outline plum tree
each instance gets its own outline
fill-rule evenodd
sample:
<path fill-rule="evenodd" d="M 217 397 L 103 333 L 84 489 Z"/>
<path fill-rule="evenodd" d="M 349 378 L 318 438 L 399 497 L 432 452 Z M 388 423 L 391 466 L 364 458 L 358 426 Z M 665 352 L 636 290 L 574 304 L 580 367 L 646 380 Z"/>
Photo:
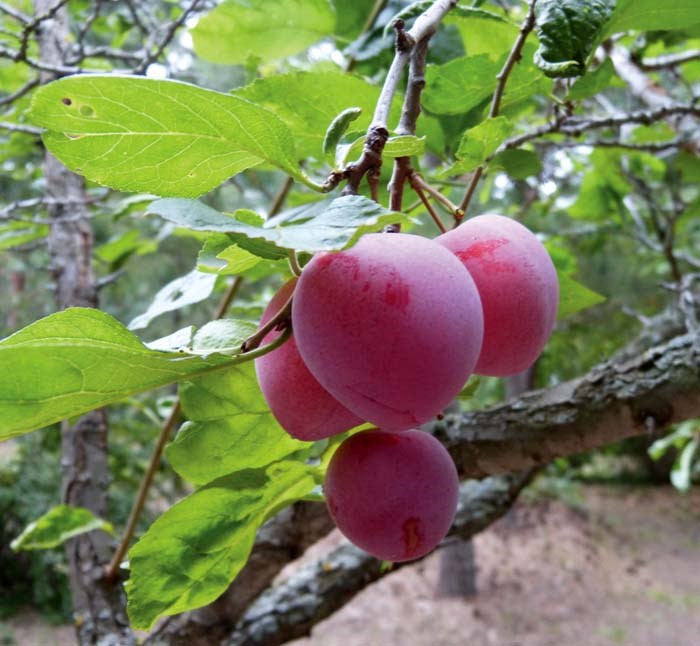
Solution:
<path fill-rule="evenodd" d="M 417 559 L 434 549 L 447 533 L 456 513 L 459 483 L 457 471 L 448 452 L 432 435 L 418 430 L 395 432 L 372 430 L 358 433 L 345 440 L 333 456 L 328 469 L 324 486 L 328 508 L 339 529 L 351 542 L 378 558 L 396 562 Z"/>
<path fill-rule="evenodd" d="M 559 292 L 556 270 L 545 248 L 531 231 L 517 221 L 500 215 L 486 214 L 469 219 L 458 227 L 439 236 L 436 241 L 450 250 L 462 261 L 476 283 L 482 301 L 484 321 L 484 337 L 482 349 L 474 371 L 478 374 L 496 376 L 507 376 L 523 371 L 533 364 L 542 351 L 550 335 L 556 320 Z"/>
<path fill-rule="evenodd" d="M 466 382 L 476 362 L 481 347 L 483 328 L 482 311 L 477 290 L 469 274 L 455 256 L 430 240 L 418 236 L 398 233 L 364 235 L 354 247 L 342 252 L 317 254 L 304 269 L 298 283 L 292 308 L 293 330 L 300 354 L 314 376 L 336 399 L 360 417 L 386 430 L 403 430 L 428 421 L 450 403 Z"/>
<path fill-rule="evenodd" d="M 299 353 L 293 335 L 287 342 L 273 351 L 260 357 L 255 360 L 255 368 L 260 388 L 273 414 L 282 427 L 295 438 L 306 441 L 316 441 L 347 430 L 362 423 L 362 420 L 345 408 L 322 387 L 309 371 Z M 294 289 L 296 278 L 285 284 L 270 301 L 261 320 L 261 325 L 265 325 L 287 301 Z M 278 330 L 272 330 L 264 338 L 264 343 L 269 343 L 282 333 Z"/>

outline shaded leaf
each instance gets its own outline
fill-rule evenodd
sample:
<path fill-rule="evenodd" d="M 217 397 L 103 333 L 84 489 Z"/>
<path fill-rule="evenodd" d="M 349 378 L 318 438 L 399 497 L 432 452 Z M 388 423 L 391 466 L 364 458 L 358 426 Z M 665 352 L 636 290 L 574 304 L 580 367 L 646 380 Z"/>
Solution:
<path fill-rule="evenodd" d="M 542 170 L 542 163 L 539 156 L 533 151 L 521 149 L 510 149 L 502 152 L 495 156 L 489 164 L 489 168 L 493 170 L 501 169 L 514 179 L 526 179 L 527 177 L 536 176 L 540 174 Z"/>
<path fill-rule="evenodd" d="M 605 297 L 591 290 L 573 279 L 569 276 L 559 273 L 559 305 L 557 315 L 558 320 L 565 318 L 577 312 L 605 301 Z"/>
<path fill-rule="evenodd" d="M 536 28 L 540 43 L 535 55 L 535 63 L 548 77 L 572 77 L 584 74 L 588 58 L 600 39 L 603 29 L 610 17 L 615 6 L 615 0 L 541 0 L 536 4 L 537 12 Z"/>
<path fill-rule="evenodd" d="M 133 319 L 127 327 L 132 330 L 142 329 L 148 326 L 153 319 L 164 313 L 177 310 L 189 305 L 203 301 L 213 292 L 216 281 L 216 274 L 202 273 L 195 269 L 187 274 L 177 278 L 164 286 L 156 295 L 146 311 Z"/>
<path fill-rule="evenodd" d="M 185 384 L 179 390 L 184 411 L 189 421 L 183 425 L 174 442 L 166 449 L 166 455 L 175 470 L 185 479 L 196 484 L 203 484 L 236 471 L 262 467 L 310 446 L 292 438 L 278 424 L 262 396 L 257 382 L 253 365 L 249 362 Z"/>
<path fill-rule="evenodd" d="M 293 249 L 310 252 L 340 250 L 352 245 L 363 233 L 378 230 L 387 224 L 398 221 L 403 217 L 362 196 L 354 195 L 322 200 L 287 211 L 259 226 L 246 224 L 231 216 L 223 214 L 197 201 L 172 198 L 158 200 L 151 205 L 150 212 L 182 226 L 196 230 L 224 233 L 236 233 L 252 239 L 264 239 L 282 249 Z"/>
<path fill-rule="evenodd" d="M 513 123 L 506 117 L 501 116 L 493 118 L 487 118 L 476 126 L 466 131 L 462 137 L 456 154 L 457 160 L 449 172 L 468 172 L 484 163 L 488 157 L 496 151 L 500 145 L 513 131 Z"/>
<path fill-rule="evenodd" d="M 129 552 L 131 573 L 127 584 L 128 612 L 134 628 L 148 630 L 158 618 L 203 606 L 217 598 L 229 585 L 247 561 L 257 530 L 265 519 L 291 503 L 309 494 L 317 484 L 313 469 L 298 462 L 280 462 L 272 465 L 265 470 L 245 470 L 219 479 L 198 490 L 172 507 L 156 520 L 143 537 Z"/>

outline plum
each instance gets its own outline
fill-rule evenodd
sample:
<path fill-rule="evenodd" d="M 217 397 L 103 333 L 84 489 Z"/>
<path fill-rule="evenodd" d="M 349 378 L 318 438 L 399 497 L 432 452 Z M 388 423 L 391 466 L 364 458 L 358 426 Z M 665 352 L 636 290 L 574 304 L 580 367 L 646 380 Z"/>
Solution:
<path fill-rule="evenodd" d="M 379 559 L 396 562 L 418 559 L 434 549 L 447 533 L 456 513 L 459 485 L 457 471 L 446 449 L 430 434 L 415 429 L 398 432 L 373 430 L 357 433 L 343 442 L 331 459 L 325 480 L 324 489 L 330 513 L 339 529 L 351 542 Z"/>
<path fill-rule="evenodd" d="M 298 282 L 292 308 L 293 330 L 300 354 L 311 372 L 326 390 L 356 415 L 387 431 L 402 430 L 422 424 L 441 412 L 461 390 L 473 369 L 480 351 L 483 331 L 483 318 L 478 292 L 470 275 L 453 254 L 429 239 L 401 232 L 364 235 L 355 246 L 343 252 L 317 254 L 305 267 Z"/>
<path fill-rule="evenodd" d="M 255 360 L 256 373 L 262 393 L 273 414 L 282 427 L 295 438 L 306 441 L 315 441 L 343 432 L 364 422 L 344 407 L 323 388 L 309 371 L 299 353 L 293 336 L 283 345 Z M 262 326 L 286 303 L 294 288 L 296 279 L 288 282 L 277 292 L 268 305 L 261 320 Z M 263 343 L 269 343 L 282 333 L 277 330 L 271 330 L 265 337 Z"/>
<path fill-rule="evenodd" d="M 483 307 L 484 323 L 484 336 L 482 349 L 475 368 L 477 374 L 502 377 L 522 372 L 533 364 L 542 352 L 556 322 L 559 294 L 558 278 L 552 261 L 545 248 L 531 231 L 515 220 L 497 214 L 485 214 L 468 220 L 455 229 L 438 236 L 435 241 L 450 250 L 462 261 L 476 283 Z"/>

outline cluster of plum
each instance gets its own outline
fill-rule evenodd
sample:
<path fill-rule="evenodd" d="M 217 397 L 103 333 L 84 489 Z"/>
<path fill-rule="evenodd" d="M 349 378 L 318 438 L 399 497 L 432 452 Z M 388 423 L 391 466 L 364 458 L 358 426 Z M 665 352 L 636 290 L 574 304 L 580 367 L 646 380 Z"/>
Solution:
<path fill-rule="evenodd" d="M 367 234 L 349 251 L 317 254 L 304 268 L 300 277 L 284 285 L 271 301 L 261 321 L 264 325 L 294 293 L 292 309 L 292 336 L 286 344 L 256 360 L 258 380 L 269 407 L 283 428 L 297 439 L 313 441 L 329 437 L 368 421 L 379 428 L 354 434 L 341 444 L 329 464 L 324 488 L 330 513 L 348 539 L 374 556 L 391 562 L 417 559 L 432 550 L 447 533 L 456 513 L 459 481 L 456 468 L 445 448 L 431 435 L 415 428 L 440 414 L 464 386 L 471 374 L 505 376 L 524 371 L 538 358 L 554 326 L 558 304 L 558 283 L 555 269 L 545 248 L 527 228 L 510 218 L 490 214 L 476 217 L 433 240 L 404 233 Z M 271 330 L 264 341 L 271 342 L 281 331 Z"/>

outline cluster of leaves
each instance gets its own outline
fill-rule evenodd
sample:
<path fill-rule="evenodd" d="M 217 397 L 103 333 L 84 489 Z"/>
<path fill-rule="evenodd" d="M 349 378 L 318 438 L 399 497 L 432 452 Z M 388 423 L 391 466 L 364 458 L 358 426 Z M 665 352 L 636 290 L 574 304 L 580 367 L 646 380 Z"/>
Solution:
<path fill-rule="evenodd" d="M 326 176 L 358 157 L 381 88 L 370 79 L 381 76 L 392 53 L 392 38 L 383 29 L 397 13 L 409 22 L 430 3 L 389 2 L 372 26 L 363 28 L 374 1 L 227 0 L 197 22 L 190 34 L 199 60 L 186 70 L 198 80 L 214 76 L 203 61 L 234 67 L 216 83 L 231 83 L 220 92 L 177 81 L 105 73 L 68 77 L 34 90 L 3 117 L 9 123 L 42 128 L 44 145 L 68 167 L 86 178 L 109 237 L 95 252 L 105 272 L 138 267 L 143 258 L 176 237 L 199 250 L 184 274 L 161 288 L 144 311 L 128 313 L 129 328 L 102 311 L 72 309 L 43 318 L 0 342 L 1 440 L 176 382 L 186 421 L 166 453 L 169 463 L 194 490 L 155 521 L 130 553 L 129 610 L 134 627 L 147 629 L 160 617 L 200 606 L 218 597 L 245 564 L 259 525 L 288 503 L 316 496 L 330 448 L 292 441 L 276 423 L 260 395 L 250 361 L 256 352 L 241 354 L 241 344 L 251 333 L 268 285 L 287 275 L 287 254 L 345 249 L 364 233 L 400 221 L 407 231 L 428 232 L 420 205 L 400 214 L 388 210 L 386 189 L 380 188 L 378 204 L 365 194 L 327 197 Z M 460 202 L 468 173 L 483 165 L 487 177 L 478 196 L 481 206 L 521 218 L 546 235 L 562 282 L 562 319 L 603 299 L 576 281 L 583 274 L 592 288 L 612 298 L 616 325 L 603 342 L 584 335 L 611 310 L 563 323 L 542 363 L 541 380 L 554 382 L 583 370 L 632 331 L 618 305 L 658 310 L 660 300 L 634 283 L 611 286 L 610 275 L 651 283 L 667 270 L 665 258 L 652 246 L 633 257 L 638 244 L 627 244 L 639 220 L 626 199 L 640 184 L 658 189 L 661 210 L 671 208 L 680 190 L 689 212 L 698 209 L 697 158 L 681 152 L 662 159 L 640 150 L 564 148 L 556 131 L 540 144 L 508 148 L 508 139 L 549 123 L 546 107 L 553 103 L 583 118 L 596 95 L 608 92 L 617 102 L 620 82 L 610 63 L 595 60 L 596 47 L 608 36 L 629 30 L 667 30 L 660 34 L 624 35 L 619 41 L 642 57 L 662 52 L 671 38 L 680 49 L 697 37 L 700 14 L 696 1 L 676 1 L 672 11 L 649 1 L 539 2 L 537 27 L 506 83 L 499 116 L 486 117 L 502 68 L 520 31 L 523 7 L 458 6 L 446 19 L 431 47 L 417 135 L 390 136 L 384 158 L 410 156 L 424 175 L 454 201 Z M 5 159 L 13 161 L 13 182 L 0 181 L 10 200 L 22 198 L 41 175 L 31 133 L 12 132 Z M 232 275 L 244 277 L 250 287 L 234 318 L 208 323 L 185 307 L 205 300 Z M 93 527 L 94 519 L 61 509 L 24 534 L 17 547 L 50 541 Z M 47 235 L 45 221 L 0 223 L 0 247 L 20 247 Z M 97 26 L 96 41 L 104 40 L 112 24 L 123 25 L 109 43 L 123 45 L 134 36 L 127 17 L 117 12 Z M 129 330 L 153 329 L 152 323 L 168 311 L 180 322 L 163 337 L 146 345 Z M 262 215 L 286 175 L 295 181 L 285 211 L 268 220 Z M 675 135 L 663 127 L 638 126 L 630 143 L 664 143 Z M 27 81 L 26 64 L 0 67 L 10 92 Z M 569 360 L 571 339 L 588 353 L 574 366 Z M 689 223 L 678 231 L 690 247 L 700 232 Z M 696 65 L 683 67 L 683 82 L 691 86 L 700 76 Z M 340 68 L 334 60 L 353 60 L 355 74 Z M 387 185 L 392 164 L 384 163 L 380 187 Z M 143 218 L 159 218 L 157 236 Z M 103 188 L 138 193 L 127 199 Z M 391 120 L 397 122 L 401 103 L 395 100 Z M 615 250 L 626 243 L 624 261 Z"/>

